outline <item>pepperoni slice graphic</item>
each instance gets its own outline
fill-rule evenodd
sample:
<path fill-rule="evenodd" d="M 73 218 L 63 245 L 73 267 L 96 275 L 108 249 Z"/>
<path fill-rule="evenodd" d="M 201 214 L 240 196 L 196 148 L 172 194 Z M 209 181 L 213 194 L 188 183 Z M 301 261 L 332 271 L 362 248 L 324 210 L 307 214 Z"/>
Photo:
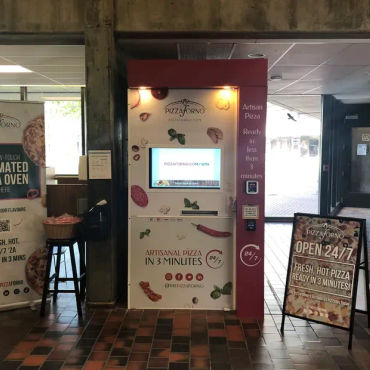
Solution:
<path fill-rule="evenodd" d="M 162 297 L 161 295 L 156 293 L 152 290 L 151 291 L 149 282 L 147 282 L 141 281 L 139 284 L 143 291 L 146 295 L 151 301 L 155 302 L 159 301 Z"/>
<path fill-rule="evenodd" d="M 145 191 L 140 186 L 136 185 L 132 185 L 131 188 L 131 197 L 135 204 L 136 204 L 141 207 L 146 207 L 148 204 L 148 197 Z"/>

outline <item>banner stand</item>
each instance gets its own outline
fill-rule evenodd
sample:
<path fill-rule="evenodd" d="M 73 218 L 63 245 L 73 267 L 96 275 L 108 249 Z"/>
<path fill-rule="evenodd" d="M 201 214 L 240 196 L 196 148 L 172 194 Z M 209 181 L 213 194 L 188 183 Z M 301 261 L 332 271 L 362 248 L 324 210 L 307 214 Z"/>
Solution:
<path fill-rule="evenodd" d="M 360 313 L 367 314 L 368 318 L 368 327 L 370 327 L 370 308 L 369 279 L 367 243 L 366 220 L 360 219 L 341 217 L 325 217 L 309 214 L 295 213 L 294 218 L 288 267 L 282 312 L 281 335 L 284 336 L 285 315 L 324 325 L 337 328 L 344 330 L 349 331 L 349 335 L 348 350 L 352 349 L 352 342 L 354 323 L 354 317 L 356 312 Z M 290 287 L 290 282 L 292 266 L 292 259 L 293 255 L 297 220 L 298 216 L 319 219 L 334 220 L 341 220 L 338 222 L 358 222 L 360 226 L 360 233 L 358 237 L 358 247 L 354 272 L 353 281 L 353 287 L 351 297 L 352 305 L 351 303 L 350 323 L 349 328 L 314 319 L 292 314 L 287 311 L 287 298 Z M 358 286 L 359 274 L 360 270 L 364 270 L 365 280 L 365 292 L 366 310 L 356 309 L 356 302 Z M 363 255 L 363 261 L 360 260 Z M 306 310 L 310 311 L 307 307 Z"/>
<path fill-rule="evenodd" d="M 32 310 L 39 310 L 41 303 L 42 299 L 40 297 L 40 299 L 29 301 L 19 302 L 0 306 L 0 312 L 15 309 L 25 308 L 29 308 Z M 47 299 L 47 303 L 49 303 L 51 302 L 51 298 L 49 296 Z"/>

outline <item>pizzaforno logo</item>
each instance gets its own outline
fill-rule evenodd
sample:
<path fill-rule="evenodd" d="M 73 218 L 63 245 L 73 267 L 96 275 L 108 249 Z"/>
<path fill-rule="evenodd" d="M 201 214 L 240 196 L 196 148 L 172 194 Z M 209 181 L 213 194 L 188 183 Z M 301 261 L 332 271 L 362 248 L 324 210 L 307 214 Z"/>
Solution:
<path fill-rule="evenodd" d="M 13 117 L 0 113 L 0 128 L 18 128 L 21 126 L 21 122 L 17 119 Z"/>
<path fill-rule="evenodd" d="M 344 236 L 343 232 L 339 229 L 326 223 L 322 224 L 309 227 L 306 231 L 307 235 L 317 236 L 317 237 L 322 239 L 329 238 L 343 239 L 345 237 Z"/>
<path fill-rule="evenodd" d="M 187 99 L 186 98 L 181 100 L 173 102 L 165 106 L 165 113 L 167 114 L 176 115 L 182 118 L 186 115 L 190 115 L 203 114 L 206 112 L 206 108 L 201 104 Z"/>

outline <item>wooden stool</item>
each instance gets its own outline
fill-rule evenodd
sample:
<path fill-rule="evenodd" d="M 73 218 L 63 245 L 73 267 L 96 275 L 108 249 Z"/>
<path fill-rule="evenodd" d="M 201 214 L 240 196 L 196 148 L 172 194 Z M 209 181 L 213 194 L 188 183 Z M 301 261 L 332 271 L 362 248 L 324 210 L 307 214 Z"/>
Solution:
<path fill-rule="evenodd" d="M 85 254 L 85 242 L 78 238 L 73 238 L 71 239 L 47 239 L 46 243 L 46 247 L 48 251 L 47 262 L 40 313 L 41 317 L 45 315 L 46 300 L 49 293 L 53 293 L 53 302 L 56 302 L 58 293 L 75 293 L 78 315 L 78 316 L 82 316 L 81 301 L 85 299 L 86 277 Z M 59 277 L 62 247 L 68 247 L 70 252 L 72 272 L 73 277 L 69 277 L 61 278 Z M 77 271 L 73 245 L 75 244 L 77 242 L 80 256 L 80 276 L 77 275 Z M 74 289 L 58 289 L 59 282 L 65 282 L 68 281 L 74 281 Z M 50 274 L 54 247 L 57 247 L 57 251 L 56 255 L 57 259 L 55 266 L 55 272 L 51 277 Z M 54 280 L 54 289 L 50 289 L 49 285 L 52 280 Z"/>

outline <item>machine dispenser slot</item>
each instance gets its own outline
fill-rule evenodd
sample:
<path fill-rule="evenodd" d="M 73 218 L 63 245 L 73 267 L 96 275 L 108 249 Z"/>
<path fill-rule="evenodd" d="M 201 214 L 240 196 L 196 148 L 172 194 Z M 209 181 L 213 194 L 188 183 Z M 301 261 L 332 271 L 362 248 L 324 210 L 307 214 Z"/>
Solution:
<path fill-rule="evenodd" d="M 212 216 L 218 216 L 218 211 L 216 210 L 181 210 L 181 215 L 195 215 L 200 216 L 202 215 L 207 216 L 211 215 Z"/>

